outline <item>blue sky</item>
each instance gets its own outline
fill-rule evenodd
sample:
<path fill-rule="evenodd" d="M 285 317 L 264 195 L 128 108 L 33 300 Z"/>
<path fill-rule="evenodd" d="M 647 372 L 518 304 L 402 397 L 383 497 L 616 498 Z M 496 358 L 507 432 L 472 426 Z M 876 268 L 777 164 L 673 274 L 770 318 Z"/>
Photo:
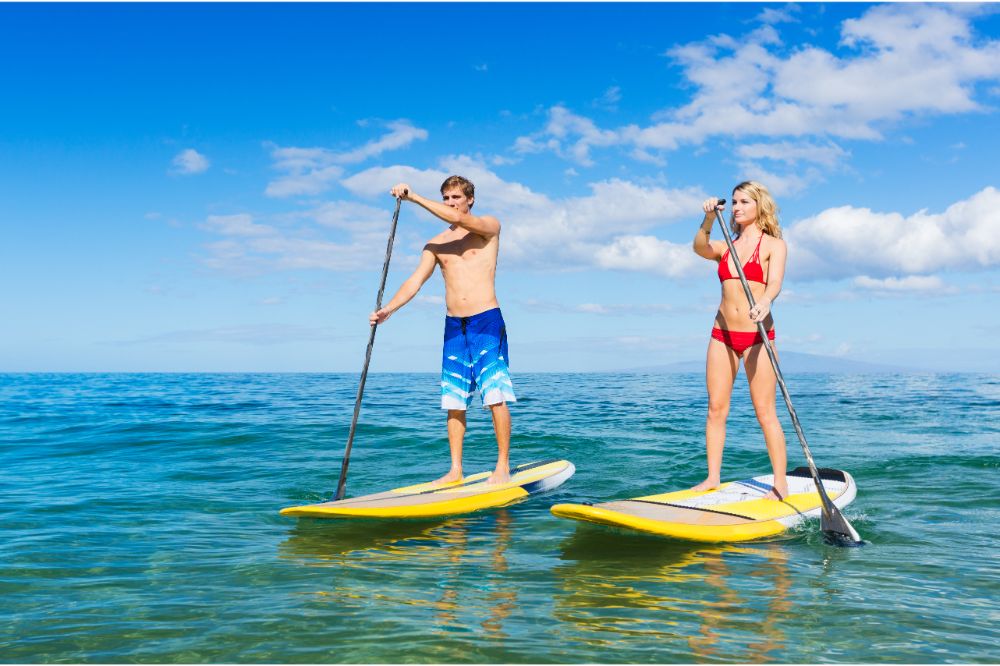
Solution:
<path fill-rule="evenodd" d="M 1000 333 L 1000 169 L 1000 18 L 994 5 L 753 4 L 113 4 L 0 4 L 1 105 L 0 110 L 0 273 L 4 283 L 0 371 L 359 371 L 394 202 L 387 191 L 399 179 L 432 197 L 444 176 L 461 172 L 477 183 L 477 211 L 496 215 L 503 225 L 497 288 L 509 329 L 512 371 L 591 371 L 660 365 L 703 358 L 720 292 L 713 265 L 690 252 L 702 197 L 726 193 L 745 177 L 764 181 L 777 196 L 790 256 L 784 290 L 774 307 L 779 349 L 936 369 L 1000 371 L 995 339 Z M 444 309 L 443 284 L 436 274 L 417 298 L 377 332 L 373 371 L 437 371 Z M 423 243 L 443 225 L 408 204 L 401 215 L 386 299 L 413 268 Z"/>

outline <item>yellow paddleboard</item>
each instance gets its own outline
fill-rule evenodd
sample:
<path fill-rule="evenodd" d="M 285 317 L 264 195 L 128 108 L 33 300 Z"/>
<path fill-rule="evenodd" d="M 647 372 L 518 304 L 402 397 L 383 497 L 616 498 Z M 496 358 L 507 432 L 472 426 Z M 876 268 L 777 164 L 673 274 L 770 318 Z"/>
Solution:
<path fill-rule="evenodd" d="M 777 535 L 808 518 L 820 516 L 822 503 L 808 468 L 800 467 L 788 473 L 789 495 L 783 501 L 762 499 L 772 487 L 773 475 L 758 476 L 748 480 L 725 483 L 715 490 L 699 491 L 685 490 L 596 504 L 557 504 L 550 509 L 556 516 L 679 539 L 709 542 L 738 542 Z M 845 471 L 820 468 L 820 477 L 829 499 L 840 509 L 854 500 L 857 491 L 854 479 Z"/>
<path fill-rule="evenodd" d="M 571 477 L 575 471 L 574 465 L 567 460 L 552 460 L 521 465 L 511 469 L 511 481 L 504 484 L 486 484 L 491 472 L 482 472 L 465 478 L 461 481 L 444 485 L 428 483 L 404 487 L 360 497 L 285 508 L 280 511 L 282 515 L 319 518 L 421 518 L 461 514 L 483 509 L 499 507 L 521 500 L 531 495 L 554 489 Z"/>

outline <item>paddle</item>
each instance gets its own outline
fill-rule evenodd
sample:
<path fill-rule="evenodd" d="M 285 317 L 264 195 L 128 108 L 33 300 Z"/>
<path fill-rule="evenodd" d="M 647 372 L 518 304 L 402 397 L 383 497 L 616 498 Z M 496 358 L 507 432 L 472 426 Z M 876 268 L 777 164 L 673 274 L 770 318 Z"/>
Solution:
<path fill-rule="evenodd" d="M 337 489 L 334 500 L 340 500 L 344 498 L 346 485 L 346 480 L 351 450 L 359 414 L 377 327 L 377 323 L 371 324 L 370 333 L 364 364 L 357 393 L 352 422 L 350 428 Z M 381 280 L 376 302 L 376 311 L 380 310 L 386 282 L 388 269 L 398 220 L 402 198 L 397 198 L 382 271 Z"/>
<path fill-rule="evenodd" d="M 800 424 L 793 406 L 774 351 L 762 322 L 757 322 L 757 327 L 774 371 L 795 430 L 806 458 L 810 472 L 815 483 L 822 503 L 821 529 L 830 542 L 836 545 L 857 546 L 864 544 L 859 535 L 829 498 L 821 481 L 819 473 L 813 460 Z M 738 275 L 751 308 L 755 307 L 755 301 L 727 227 L 718 204 L 715 208 L 716 215 L 730 253 L 736 266 Z M 726 201 L 721 197 L 720 202 Z"/>

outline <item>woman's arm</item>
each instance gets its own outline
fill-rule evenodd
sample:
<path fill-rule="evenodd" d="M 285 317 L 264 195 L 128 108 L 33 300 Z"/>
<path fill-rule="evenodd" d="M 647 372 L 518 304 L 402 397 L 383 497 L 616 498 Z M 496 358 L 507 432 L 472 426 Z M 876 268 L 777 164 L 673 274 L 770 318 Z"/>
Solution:
<path fill-rule="evenodd" d="M 716 218 L 715 207 L 723 208 L 725 202 L 715 198 L 709 198 L 702 203 L 705 216 L 694 238 L 693 245 L 694 252 L 703 258 L 720 261 L 724 253 L 724 243 L 710 241 L 710 234 Z"/>
<path fill-rule="evenodd" d="M 784 240 L 776 238 L 768 238 L 768 243 L 771 247 L 768 262 L 768 269 L 766 279 L 767 285 L 764 293 L 749 312 L 751 320 L 755 322 L 763 321 L 770 313 L 770 307 L 781 291 L 785 269 L 787 254 L 787 246 Z"/>

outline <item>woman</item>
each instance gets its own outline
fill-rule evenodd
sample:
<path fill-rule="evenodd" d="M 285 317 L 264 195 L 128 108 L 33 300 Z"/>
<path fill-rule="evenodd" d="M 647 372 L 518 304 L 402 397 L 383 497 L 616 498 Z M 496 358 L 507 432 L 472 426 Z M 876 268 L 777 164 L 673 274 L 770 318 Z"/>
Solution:
<path fill-rule="evenodd" d="M 706 423 L 707 478 L 692 490 L 709 490 L 720 486 L 722 459 L 731 394 L 741 358 L 744 363 L 755 413 L 762 429 L 774 475 L 773 487 L 764 498 L 780 500 L 787 496 L 785 439 L 776 411 L 776 378 L 756 322 L 762 322 L 770 340 L 775 340 L 770 305 L 780 292 L 785 269 L 786 251 L 776 214 L 777 207 L 767 188 L 759 182 L 747 181 L 736 186 L 733 191 L 731 226 L 735 239 L 733 243 L 757 305 L 750 307 L 725 240 L 714 241 L 709 238 L 716 218 L 715 208 L 723 209 L 725 202 L 712 197 L 702 204 L 705 216 L 692 244 L 697 255 L 717 262 L 722 295 L 707 353 L 706 372 L 709 405 Z"/>

